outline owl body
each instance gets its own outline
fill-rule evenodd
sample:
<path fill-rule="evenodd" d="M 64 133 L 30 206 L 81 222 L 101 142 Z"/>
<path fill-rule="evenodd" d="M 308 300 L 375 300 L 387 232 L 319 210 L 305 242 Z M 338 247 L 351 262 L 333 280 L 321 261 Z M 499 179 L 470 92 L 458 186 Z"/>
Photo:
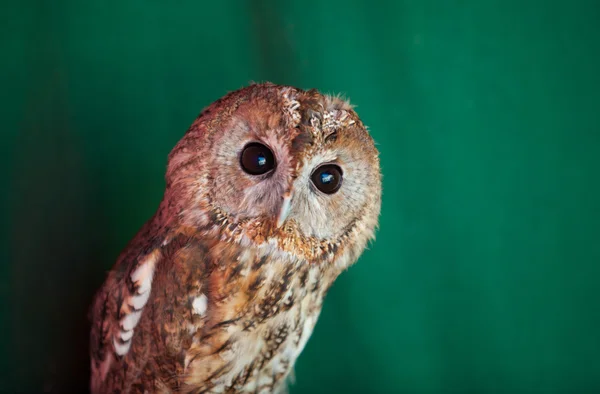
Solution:
<path fill-rule="evenodd" d="M 314 328 L 326 293 L 339 274 L 356 260 L 374 234 L 380 207 L 381 184 L 377 154 L 371 137 L 347 102 L 310 91 L 263 83 L 229 94 L 205 110 L 170 154 L 165 195 L 156 213 L 124 250 L 95 299 L 92 312 L 91 359 L 91 389 L 93 393 L 122 392 L 199 392 L 208 393 L 279 392 L 285 390 L 285 381 Z"/>

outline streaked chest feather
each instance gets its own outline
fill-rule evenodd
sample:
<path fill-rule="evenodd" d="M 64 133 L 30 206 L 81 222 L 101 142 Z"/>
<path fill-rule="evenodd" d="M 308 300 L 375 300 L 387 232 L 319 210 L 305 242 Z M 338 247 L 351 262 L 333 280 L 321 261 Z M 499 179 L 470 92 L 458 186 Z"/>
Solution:
<path fill-rule="evenodd" d="M 273 258 L 261 250 L 248 248 L 236 254 L 224 249 L 220 254 L 221 258 L 211 270 L 211 275 L 196 277 L 193 256 L 185 252 L 178 254 L 176 264 L 185 278 L 185 292 L 178 299 L 182 311 L 174 311 L 175 318 L 163 320 L 162 329 L 166 343 L 181 355 L 182 366 L 178 370 L 181 391 L 193 392 L 199 388 L 208 392 L 272 392 L 285 388 L 285 380 L 311 334 L 321 309 L 323 298 L 335 275 L 323 266 L 281 257 Z"/>

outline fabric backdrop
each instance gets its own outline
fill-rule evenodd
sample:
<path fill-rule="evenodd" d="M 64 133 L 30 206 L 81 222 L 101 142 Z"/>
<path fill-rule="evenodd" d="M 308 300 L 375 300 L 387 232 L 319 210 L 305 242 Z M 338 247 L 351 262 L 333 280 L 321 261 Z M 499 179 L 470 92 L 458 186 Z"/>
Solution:
<path fill-rule="evenodd" d="M 527 393 L 600 392 L 600 175 L 600 7 L 598 2 L 441 0 L 397 1 L 275 1 L 110 0 L 4 1 L 0 11 L 2 144 L 0 153 L 3 179 L 0 206 L 3 226 L 0 273 L 1 326 L 0 391 L 83 391 L 88 387 L 88 303 L 123 247 L 155 210 L 162 195 L 167 154 L 203 107 L 226 93 L 254 81 L 268 81 L 348 95 L 379 145 L 384 178 L 383 210 L 377 240 L 354 267 L 341 276 L 328 295 L 320 321 L 297 365 L 292 394 L 341 392 L 350 393 Z"/>

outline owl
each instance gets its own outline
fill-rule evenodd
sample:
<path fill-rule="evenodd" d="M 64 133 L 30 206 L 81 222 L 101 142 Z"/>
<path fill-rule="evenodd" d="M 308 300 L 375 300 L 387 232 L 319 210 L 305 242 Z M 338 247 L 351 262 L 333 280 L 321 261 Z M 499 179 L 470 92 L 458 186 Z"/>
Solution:
<path fill-rule="evenodd" d="M 374 235 L 381 207 L 381 180 L 378 153 L 372 137 L 347 101 L 317 92 L 267 83 L 251 85 L 222 97 L 204 110 L 169 154 L 164 196 L 156 212 L 122 252 L 94 299 L 91 311 L 91 392 L 96 393 L 255 393 L 286 392 L 286 380 L 316 325 L 326 293 L 339 274 L 356 261 Z"/>

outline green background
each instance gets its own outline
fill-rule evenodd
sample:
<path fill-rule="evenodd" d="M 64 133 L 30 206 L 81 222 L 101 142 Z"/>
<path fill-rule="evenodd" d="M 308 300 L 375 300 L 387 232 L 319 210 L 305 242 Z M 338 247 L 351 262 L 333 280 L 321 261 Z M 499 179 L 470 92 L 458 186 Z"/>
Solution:
<path fill-rule="evenodd" d="M 207 2 L 186 0 L 102 1 L 12 1 L 4 2 L 0 11 L 2 164 L 0 276 L 1 314 L 0 391 L 81 391 L 87 389 L 88 304 L 121 249 L 153 212 L 161 198 L 167 154 L 204 106 L 251 81 L 268 81 L 348 95 L 379 145 L 384 179 L 383 209 L 377 242 L 332 288 L 314 334 L 297 365 L 292 394 L 337 392 L 358 393 L 555 393 L 600 392 L 600 34 L 600 3 L 596 1 L 389 1 L 290 1 Z"/>

